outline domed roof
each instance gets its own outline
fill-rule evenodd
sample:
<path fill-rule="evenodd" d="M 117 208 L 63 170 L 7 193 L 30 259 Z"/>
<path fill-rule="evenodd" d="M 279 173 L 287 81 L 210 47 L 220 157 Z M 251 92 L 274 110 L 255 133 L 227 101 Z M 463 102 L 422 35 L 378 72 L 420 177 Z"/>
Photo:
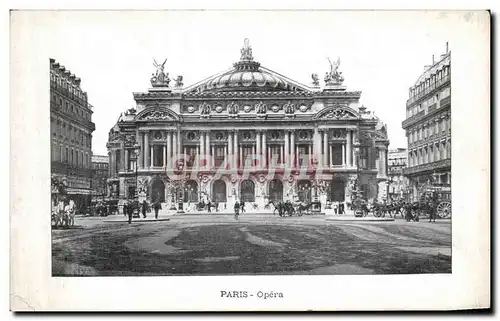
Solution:
<path fill-rule="evenodd" d="M 233 65 L 234 69 L 207 81 L 204 90 L 226 91 L 241 90 L 289 90 L 291 89 L 288 82 L 283 78 L 260 69 L 260 64 L 252 61 L 241 61 Z"/>
<path fill-rule="evenodd" d="M 260 66 L 260 63 L 253 61 L 252 50 L 247 39 L 245 39 L 245 44 L 241 51 L 241 56 L 240 61 L 234 64 L 232 69 L 223 73 L 212 77 L 200 84 L 196 86 L 199 90 L 206 91 L 214 91 L 218 92 L 233 91 L 304 91 L 303 86 L 272 71 Z"/>

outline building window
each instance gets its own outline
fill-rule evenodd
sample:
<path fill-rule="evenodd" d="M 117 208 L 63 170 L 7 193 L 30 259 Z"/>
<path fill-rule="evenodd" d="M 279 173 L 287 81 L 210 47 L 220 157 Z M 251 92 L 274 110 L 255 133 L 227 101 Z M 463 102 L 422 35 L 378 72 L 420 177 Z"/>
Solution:
<path fill-rule="evenodd" d="M 69 150 L 67 146 L 65 149 L 65 163 L 68 163 L 69 161 Z"/>

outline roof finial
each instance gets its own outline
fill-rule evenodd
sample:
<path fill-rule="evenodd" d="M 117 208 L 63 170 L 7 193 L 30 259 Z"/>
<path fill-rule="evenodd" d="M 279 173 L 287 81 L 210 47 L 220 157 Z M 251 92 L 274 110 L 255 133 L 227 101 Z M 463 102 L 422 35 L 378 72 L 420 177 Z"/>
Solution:
<path fill-rule="evenodd" d="M 250 39 L 246 38 L 244 40 L 244 46 L 241 50 L 241 56 L 240 60 L 242 61 L 245 60 L 249 61 L 253 61 L 252 50 L 251 46 L 250 48 L 249 40 Z"/>

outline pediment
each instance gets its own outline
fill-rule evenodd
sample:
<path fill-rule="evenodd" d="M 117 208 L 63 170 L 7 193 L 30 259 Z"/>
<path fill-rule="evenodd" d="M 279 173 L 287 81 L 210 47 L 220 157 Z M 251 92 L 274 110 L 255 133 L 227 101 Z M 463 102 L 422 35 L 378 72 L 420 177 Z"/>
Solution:
<path fill-rule="evenodd" d="M 162 108 L 161 109 L 157 108 L 149 108 L 140 112 L 140 113 L 136 115 L 135 120 L 138 121 L 170 121 L 175 122 L 180 121 L 180 116 L 171 110 L 170 109 Z"/>
<path fill-rule="evenodd" d="M 324 109 L 320 111 L 315 115 L 313 117 L 314 120 L 327 120 L 331 119 L 336 120 L 354 120 L 359 118 L 359 114 L 353 109 L 348 107 L 335 106 L 333 107 L 329 107 Z"/>

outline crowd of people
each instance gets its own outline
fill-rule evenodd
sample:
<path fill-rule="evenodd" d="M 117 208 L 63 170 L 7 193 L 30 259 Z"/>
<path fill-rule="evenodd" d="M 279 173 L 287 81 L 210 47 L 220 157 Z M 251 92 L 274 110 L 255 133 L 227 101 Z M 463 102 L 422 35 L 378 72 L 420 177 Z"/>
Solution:
<path fill-rule="evenodd" d="M 63 226 L 67 227 L 74 226 L 74 219 L 76 212 L 76 206 L 75 202 L 71 199 L 70 200 L 61 198 L 61 199 L 52 201 L 51 220 L 56 228 L 59 226 Z"/>

